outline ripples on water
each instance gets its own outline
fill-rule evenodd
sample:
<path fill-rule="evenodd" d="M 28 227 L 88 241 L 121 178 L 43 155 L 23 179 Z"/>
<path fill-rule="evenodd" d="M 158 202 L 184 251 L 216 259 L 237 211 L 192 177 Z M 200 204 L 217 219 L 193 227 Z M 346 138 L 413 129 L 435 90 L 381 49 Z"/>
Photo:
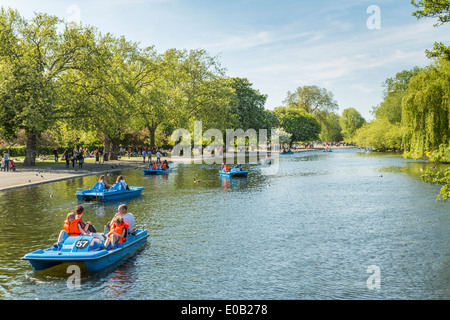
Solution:
<path fill-rule="evenodd" d="M 449 232 L 448 203 L 435 202 L 439 187 L 421 182 L 419 174 L 423 162 L 406 160 L 398 156 L 378 155 L 359 153 L 354 150 L 336 150 L 332 153 L 306 152 L 289 156 L 280 156 L 280 165 L 275 175 L 261 174 L 263 166 L 256 164 L 248 165 L 249 178 L 229 179 L 219 178 L 217 165 L 177 165 L 169 176 L 144 176 L 140 170 L 121 171 L 130 185 L 141 185 L 146 187 L 142 197 L 126 201 L 138 224 L 145 224 L 151 236 L 146 246 L 131 257 L 107 269 L 94 273 L 84 271 L 80 290 L 67 289 L 66 264 L 44 271 L 34 272 L 28 262 L 19 260 L 27 252 L 51 246 L 55 241 L 67 213 L 79 204 L 74 195 L 76 189 L 94 184 L 98 178 L 93 176 L 47 184 L 0 193 L 0 203 L 3 209 L 0 213 L 0 297 L 7 299 L 130 299 L 449 299 Z M 119 203 L 85 202 L 85 220 L 92 220 L 99 230 L 111 219 Z M 367 269 L 371 264 L 381 268 L 381 290 L 368 290 L 366 282 L 369 276 Z M 203 182 L 194 183 L 194 178 Z"/>

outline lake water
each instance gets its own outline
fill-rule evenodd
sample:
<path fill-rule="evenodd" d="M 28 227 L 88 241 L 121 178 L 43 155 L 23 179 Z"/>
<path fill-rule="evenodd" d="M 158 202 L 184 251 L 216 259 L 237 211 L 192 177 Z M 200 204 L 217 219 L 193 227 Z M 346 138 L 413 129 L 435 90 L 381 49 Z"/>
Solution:
<path fill-rule="evenodd" d="M 121 171 L 129 185 L 146 187 L 141 197 L 126 201 L 138 224 L 145 225 L 150 235 L 148 243 L 132 256 L 109 268 L 92 274 L 83 269 L 80 289 L 68 289 L 67 265 L 61 265 L 45 271 L 34 272 L 28 262 L 20 259 L 25 253 L 50 247 L 55 242 L 67 214 L 80 204 L 85 205 L 84 221 L 91 220 L 99 230 L 111 219 L 120 203 L 77 202 L 75 195 L 76 189 L 93 185 L 99 177 L 91 176 L 7 191 L 0 194 L 0 299 L 99 299 L 212 300 L 219 299 L 292 300 L 315 299 L 450 299 L 449 203 L 435 201 L 441 187 L 421 182 L 419 168 L 429 166 L 426 162 L 407 160 L 397 155 L 366 154 L 354 149 L 343 149 L 328 153 L 316 151 L 280 156 L 278 171 L 274 175 L 263 174 L 264 166 L 252 163 L 245 167 L 250 171 L 248 178 L 223 179 L 218 176 L 219 165 L 178 164 L 168 176 L 144 176 L 141 169 Z M 108 178 L 111 184 L 119 172 Z M 194 183 L 194 178 L 203 182 Z"/>

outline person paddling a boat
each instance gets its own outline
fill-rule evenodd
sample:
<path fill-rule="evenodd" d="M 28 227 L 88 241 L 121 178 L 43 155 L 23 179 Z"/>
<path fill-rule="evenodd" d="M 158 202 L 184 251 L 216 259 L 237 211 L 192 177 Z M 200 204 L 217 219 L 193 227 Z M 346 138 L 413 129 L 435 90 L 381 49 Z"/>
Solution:
<path fill-rule="evenodd" d="M 75 211 L 77 216 L 77 219 L 79 219 L 79 222 L 84 232 L 95 233 L 97 232 L 95 228 L 90 221 L 85 222 L 82 220 L 82 216 L 84 213 L 84 207 L 80 205 L 78 206 L 77 206 Z"/>
<path fill-rule="evenodd" d="M 110 222 L 106 225 L 107 230 L 110 230 L 112 225 L 114 224 L 114 220 L 116 217 L 120 217 L 124 219 L 124 223 L 126 223 L 130 232 L 133 232 L 135 227 L 135 219 L 133 214 L 127 211 L 127 205 L 125 204 L 120 204 L 118 207 L 118 211 Z"/>
<path fill-rule="evenodd" d="M 112 186 L 110 185 L 106 182 L 106 179 L 104 175 L 101 175 L 98 181 L 98 182 L 102 183 L 105 189 L 108 189 Z"/>
<path fill-rule="evenodd" d="M 129 188 L 125 181 L 126 180 L 124 180 L 122 175 L 120 175 L 117 177 L 116 184 L 119 183 L 121 183 L 124 188 L 124 189 L 129 190 Z"/>
<path fill-rule="evenodd" d="M 68 213 L 65 222 L 64 220 L 63 230 L 61 230 L 60 234 L 59 234 L 57 242 L 54 246 L 57 247 L 63 240 L 64 242 L 65 237 L 77 236 L 81 235 L 85 235 L 87 233 L 82 229 L 81 225 L 79 217 L 78 219 L 75 212 L 70 212 L 71 213 Z"/>
<path fill-rule="evenodd" d="M 128 225 L 124 223 L 123 217 L 117 216 L 113 219 L 113 223 L 111 226 L 110 230 L 107 235 L 107 238 L 104 245 L 105 248 L 108 248 L 109 244 L 111 244 L 111 248 L 109 249 L 113 250 L 115 245 L 118 244 L 123 243 L 126 239 L 128 231 Z"/>

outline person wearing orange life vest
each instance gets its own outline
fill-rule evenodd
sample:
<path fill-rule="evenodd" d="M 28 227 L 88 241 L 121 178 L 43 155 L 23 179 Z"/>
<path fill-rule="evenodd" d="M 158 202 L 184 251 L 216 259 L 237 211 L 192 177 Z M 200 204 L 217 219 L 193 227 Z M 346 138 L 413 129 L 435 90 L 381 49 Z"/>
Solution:
<path fill-rule="evenodd" d="M 116 216 L 113 221 L 111 225 L 110 230 L 107 235 L 107 239 L 104 245 L 106 249 L 110 243 L 111 245 L 111 250 L 113 250 L 115 245 L 116 244 L 120 244 L 124 242 L 126 240 L 128 231 L 128 225 L 124 222 L 122 217 L 118 216 Z"/>
<path fill-rule="evenodd" d="M 65 236 L 67 235 L 69 237 L 74 236 L 85 235 L 86 233 L 81 227 L 80 223 L 80 219 L 77 219 L 76 215 L 77 214 L 73 212 L 69 212 L 66 219 L 64 222 L 63 229 L 60 233 L 58 239 L 58 243 L 62 242 L 63 241 Z"/>
<path fill-rule="evenodd" d="M 76 214 L 76 218 L 79 219 L 80 224 L 82 229 L 83 230 L 88 233 L 95 233 L 97 232 L 95 228 L 91 222 L 87 220 L 86 224 L 82 219 L 82 217 L 84 213 L 84 207 L 80 205 L 81 206 L 77 206 L 75 210 Z"/>

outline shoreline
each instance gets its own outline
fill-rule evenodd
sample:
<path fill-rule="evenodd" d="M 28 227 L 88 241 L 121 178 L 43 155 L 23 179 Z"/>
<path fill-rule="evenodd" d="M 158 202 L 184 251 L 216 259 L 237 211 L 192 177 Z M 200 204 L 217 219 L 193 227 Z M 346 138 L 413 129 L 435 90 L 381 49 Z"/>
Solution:
<path fill-rule="evenodd" d="M 23 188 L 36 185 L 64 180 L 77 178 L 85 176 L 105 174 L 111 172 L 129 169 L 144 168 L 148 167 L 148 159 L 144 165 L 142 157 L 137 157 L 128 158 L 123 156 L 120 160 L 111 160 L 104 163 L 98 164 L 89 161 L 84 163 L 83 168 L 79 168 L 77 163 L 73 169 L 71 165 L 67 169 L 64 161 L 41 163 L 34 167 L 28 167 L 16 166 L 16 171 L 0 172 L 0 192 L 18 188 Z M 161 157 L 162 160 L 166 160 L 170 163 L 183 162 L 187 159 L 179 159 L 168 157 Z M 305 149 L 300 149 L 293 151 L 296 153 L 301 152 L 316 151 L 323 150 L 323 146 L 319 148 Z M 355 148 L 355 146 L 341 146 L 339 147 L 330 147 L 334 149 Z M 155 161 L 156 157 L 152 157 L 152 160 Z M 191 161 L 195 161 L 194 156 Z M 280 151 L 271 151 L 275 153 Z M 256 153 L 259 151 L 251 151 Z"/>

